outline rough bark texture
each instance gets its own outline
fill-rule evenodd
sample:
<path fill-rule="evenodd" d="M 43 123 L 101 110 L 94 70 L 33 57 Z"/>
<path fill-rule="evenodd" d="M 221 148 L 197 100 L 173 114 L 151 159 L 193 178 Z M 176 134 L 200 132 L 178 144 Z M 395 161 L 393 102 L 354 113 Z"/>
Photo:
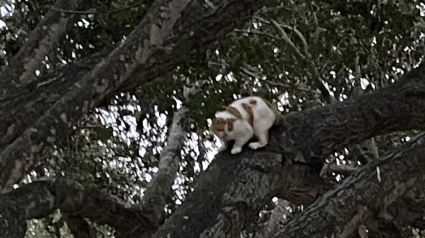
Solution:
<path fill-rule="evenodd" d="M 354 143 L 375 135 L 406 129 L 423 129 L 425 117 L 425 82 L 423 78 L 425 66 L 422 66 L 407 74 L 402 81 L 385 89 L 349 102 L 287 115 L 282 126 L 273 129 L 270 143 L 265 150 L 254 152 L 246 148 L 240 156 L 233 156 L 227 152 L 219 154 L 205 173 L 201 175 L 193 193 L 189 197 L 185 203 L 161 228 L 156 236 L 161 237 L 168 234 L 172 237 L 227 236 L 237 236 L 244 226 L 252 221 L 260 209 L 272 196 L 278 196 L 296 204 L 311 204 L 317 197 L 328 189 L 317 174 L 317 160 L 324 158 L 332 151 L 350 143 Z M 12 216 L 7 224 L 15 224 L 22 223 L 26 219 Z M 70 209 L 67 213 L 74 216 L 74 209 Z M 80 215 L 84 217 L 91 217 L 92 213 Z M 99 217 L 110 221 L 110 217 Z M 95 222 L 102 219 L 94 217 Z M 129 213 L 128 217 L 134 216 Z"/>
<path fill-rule="evenodd" d="M 235 27 L 248 20 L 255 10 L 264 5 L 266 1 L 261 0 L 251 1 L 230 0 L 224 1 L 211 1 L 206 5 L 198 1 L 180 0 L 159 0 L 154 2 L 150 11 L 136 29 L 129 35 L 124 43 L 119 46 L 91 70 L 80 77 L 60 76 L 52 79 L 62 82 L 63 79 L 72 80 L 72 86 L 61 90 L 61 94 L 53 94 L 57 89 L 49 86 L 55 83 L 43 81 L 49 92 L 48 98 L 42 94 L 33 95 L 36 99 L 49 103 L 46 105 L 36 100 L 26 101 L 24 106 L 32 111 L 31 120 L 26 119 L 24 115 L 14 112 L 17 107 L 9 107 L 16 102 L 14 97 L 5 96 L 0 107 L 0 113 L 9 117 L 1 119 L 7 123 L 0 122 L 2 135 L 1 142 L 3 146 L 0 156 L 0 191 L 4 193 L 10 190 L 12 184 L 20 181 L 25 173 L 29 171 L 37 160 L 47 153 L 51 143 L 59 144 L 71 130 L 69 126 L 91 109 L 101 104 L 109 97 L 152 80 L 158 76 L 166 73 L 183 62 L 185 57 L 181 53 L 181 49 L 189 49 L 188 53 L 189 57 L 198 50 L 205 50 L 210 43 L 218 39 Z M 26 89 L 16 93 L 22 95 Z M 12 118 L 8 115 L 14 115 L 18 118 Z M 37 88 L 40 84 L 32 85 Z"/>
<path fill-rule="evenodd" d="M 80 185 L 68 180 L 58 180 L 53 182 L 45 181 L 34 182 L 30 184 L 24 185 L 19 188 L 0 197 L 0 208 L 2 220 L 0 218 L 0 237 L 10 238 L 21 237 L 25 236 L 26 226 L 26 220 L 45 217 L 53 212 L 57 209 L 60 209 L 74 234 L 78 237 L 89 237 L 90 231 L 87 223 L 81 219 L 88 218 L 95 222 L 103 224 L 107 224 L 115 228 L 119 237 L 140 237 L 142 234 L 151 233 L 156 229 L 150 223 L 148 219 L 144 217 L 145 212 L 136 207 L 132 208 L 115 197 L 96 189 L 84 189 Z"/>
<path fill-rule="evenodd" d="M 398 130 L 421 129 L 425 128 L 425 65 L 421 66 L 405 75 L 401 81 L 389 87 L 369 95 L 364 95 L 356 100 L 286 115 L 283 125 L 273 130 L 270 142 L 266 149 L 254 152 L 246 148 L 239 156 L 233 156 L 228 152 L 220 153 L 211 164 L 207 171 L 199 177 L 193 193 L 189 195 L 186 201 L 166 222 L 154 237 L 234 237 L 238 235 L 245 225 L 249 224 L 255 217 L 264 204 L 274 196 L 278 196 L 295 204 L 309 205 L 328 188 L 321 178 L 317 176 L 321 159 L 325 158 L 329 153 L 346 145 L 359 142 L 373 136 Z M 392 179 L 402 181 L 404 177 L 396 178 Z"/>
<path fill-rule="evenodd" d="M 282 125 L 273 129 L 269 145 L 264 149 L 254 152 L 246 147 L 240 155 L 234 156 L 227 151 L 218 155 L 206 172 L 199 177 L 194 189 L 185 202 L 160 228 L 154 237 L 237 237 L 242 229 L 255 219 L 260 209 L 275 195 L 296 204 L 311 204 L 331 187 L 318 176 L 324 158 L 332 152 L 349 144 L 357 143 L 373 136 L 401 130 L 425 129 L 425 66 L 421 65 L 394 85 L 369 95 L 364 95 L 355 100 L 286 115 Z M 64 67 L 62 74 L 27 86 L 37 89 L 33 94 L 23 96 L 28 89 L 22 87 L 13 95 L 4 94 L 0 101 L 0 191 L 5 193 L 28 172 L 37 160 L 46 155 L 51 144 L 60 143 L 71 130 L 70 126 L 85 113 L 104 102 L 108 97 L 155 79 L 183 62 L 183 56 L 179 54 L 183 46 L 189 49 L 189 56 L 198 49 L 204 50 L 206 46 L 249 18 L 254 11 L 266 3 L 261 0 L 245 0 L 209 1 L 208 5 L 198 1 L 180 0 L 159 0 L 154 3 L 150 12 L 124 43 L 118 47 L 100 62 L 99 55 L 87 60 L 92 63 L 87 70 L 72 71 L 83 67 L 78 65 Z M 74 230 L 81 230 L 81 236 L 87 235 L 85 223 L 80 218 L 89 218 L 96 222 L 108 224 L 116 228 L 122 237 L 138 237 L 155 231 L 156 227 L 143 215 L 144 211 L 139 208 L 129 208 L 116 198 L 93 189 L 84 189 L 68 181 L 36 182 L 21 187 L 0 197 L 0 234 L 6 237 L 22 237 L 25 232 L 27 219 L 43 217 L 58 209 L 65 214 Z M 306 219 L 315 219 L 315 214 L 322 215 L 316 206 L 328 207 L 327 203 L 334 203 L 334 211 L 325 209 L 323 216 L 330 224 L 318 223 L 324 234 L 338 233 L 345 237 L 360 223 L 356 220 L 397 206 L 394 202 L 419 180 L 424 171 L 423 158 L 424 150 L 412 143 L 409 147 L 390 157 L 367 166 L 308 210 L 312 215 Z M 337 199 L 349 199 L 347 207 L 353 208 L 353 201 L 362 201 L 359 209 L 348 211 L 339 207 L 346 201 Z M 305 228 L 302 234 L 315 232 L 315 228 Z M 376 192 L 377 199 L 367 200 L 361 196 L 373 196 Z M 365 194 L 354 192 L 356 187 L 364 188 Z M 15 78 L 10 78 L 4 83 L 17 82 Z M 379 166 L 381 181 L 376 180 Z M 334 217 L 346 219 L 344 223 Z M 342 187 L 352 192 L 348 195 Z M 305 226 L 314 224 L 307 220 Z M 19 95 L 20 103 L 14 95 Z M 300 225 L 292 225 L 296 230 Z"/>
<path fill-rule="evenodd" d="M 66 222 L 68 227 L 71 231 L 75 238 L 90 238 L 92 237 L 91 233 L 90 226 L 87 221 L 83 218 L 78 216 L 69 216 L 66 214 L 62 214 L 63 217 Z"/>
<path fill-rule="evenodd" d="M 167 141 L 167 144 L 162 151 L 160 157 L 159 169 L 150 183 L 144 194 L 142 207 L 149 212 L 151 222 L 156 225 L 163 221 L 164 217 L 164 208 L 166 204 L 166 200 L 171 197 L 173 193 L 171 189 L 179 168 L 181 152 L 181 149 L 186 139 L 186 132 L 180 124 L 188 108 L 182 107 L 174 114 L 172 123 Z"/>
<path fill-rule="evenodd" d="M 20 87 L 19 95 L 12 95 L 0 101 L 0 108 L 3 113 L 0 114 L 0 151 L 2 150 L 16 139 L 33 123 L 57 101 L 61 95 L 64 95 L 75 82 L 81 78 L 107 55 L 106 53 L 98 53 L 76 63 L 64 66 L 60 72 L 56 72 L 52 74 L 47 75 L 41 79 L 32 83 L 25 87 Z"/>
<path fill-rule="evenodd" d="M 12 92 L 19 94 L 19 90 L 15 88 L 26 84 L 35 79 L 35 71 L 39 70 L 45 57 L 56 44 L 66 31 L 68 22 L 73 20 L 74 16 L 69 14 L 63 14 L 57 11 L 49 10 L 43 19 L 31 33 L 23 47 L 21 47 L 17 54 L 10 60 L 8 66 L 0 75 L 0 82 L 2 86 L 2 92 L 0 92 L 0 99 L 6 96 L 10 97 Z M 78 0 L 57 0 L 54 5 L 55 8 L 70 10 L 83 10 L 88 8 L 94 1 Z"/>
<path fill-rule="evenodd" d="M 320 161 L 329 153 L 350 143 L 354 143 L 379 134 L 408 129 L 423 129 L 425 120 L 425 95 L 424 64 L 406 75 L 401 81 L 387 88 L 346 103 L 336 104 L 287 115 L 281 126 L 272 129 L 270 144 L 266 148 L 255 152 L 247 148 L 239 155 L 235 156 L 228 152 L 220 153 L 198 180 L 193 191 L 182 206 L 162 225 L 155 237 L 236 237 L 244 227 L 255 219 L 260 209 L 275 195 L 296 204 L 311 204 L 330 187 L 318 176 Z M 62 184 L 56 187 L 59 201 L 67 201 L 58 207 L 69 216 L 90 218 L 97 222 L 111 224 L 119 231 L 130 231 L 124 234 L 130 237 L 136 234 L 140 235 L 156 230 L 146 218 L 135 221 L 134 217 L 141 218 L 142 210 L 127 209 L 119 202 L 93 190 L 87 191 L 80 188 L 74 189 Z M 54 200 L 51 190 L 39 188 L 33 192 L 47 194 L 27 197 L 32 191 L 25 191 L 26 186 L 38 186 L 37 183 L 24 186 L 2 197 L 6 212 L 6 224 L 19 224 L 18 229 L 9 226 L 10 231 L 4 227 L 6 235 L 25 230 L 25 220 L 30 217 L 15 216 L 13 212 L 19 211 L 23 214 L 34 214 L 31 218 L 51 213 L 56 208 L 41 203 Z M 382 183 L 394 184 L 386 186 L 394 192 L 386 197 L 396 199 L 412 186 L 418 172 L 423 172 L 418 155 L 425 153 L 416 150 L 401 150 L 407 157 L 403 160 L 398 156 L 378 162 Z M 376 165 L 374 172 L 359 172 L 351 189 L 366 183 L 370 189 L 379 189 L 380 183 L 376 178 Z M 362 216 L 371 215 L 377 212 L 375 207 L 395 206 L 393 202 L 385 199 L 377 199 L 371 203 L 372 208 L 365 211 Z M 26 200 L 20 206 L 10 203 L 19 199 L 10 197 L 20 193 Z M 66 192 L 79 195 L 74 200 L 59 198 Z M 27 199 L 35 199 L 40 205 L 33 206 L 38 209 L 21 212 L 32 206 L 33 201 Z M 326 232 L 336 232 L 332 226 L 324 226 L 320 223 L 320 227 L 327 227 Z M 360 199 L 364 195 L 360 193 L 355 199 Z M 110 212 L 103 210 L 108 207 L 112 208 Z M 38 199 L 38 197 L 49 197 L 50 199 Z"/>
<path fill-rule="evenodd" d="M 421 182 L 416 184 L 415 188 L 409 191 L 406 195 L 401 198 L 399 203 L 393 204 L 391 206 L 387 207 L 385 215 L 390 218 L 392 217 L 396 218 L 396 223 L 401 226 L 412 226 L 420 229 L 425 231 L 425 216 L 424 218 L 425 210 L 425 175 L 422 175 Z"/>
<path fill-rule="evenodd" d="M 315 238 L 324 237 L 348 237 L 365 221 L 371 216 L 378 214 L 388 220 L 395 219 L 387 212 L 387 208 L 397 203 L 398 199 L 408 191 L 416 184 L 423 183 L 423 175 L 425 172 L 425 138 L 423 135 L 420 139 L 412 142 L 380 160 L 367 165 L 367 166 L 348 178 L 340 185 L 335 189 L 327 193 L 306 210 L 302 215 L 294 219 L 290 222 L 273 237 Z"/>
<path fill-rule="evenodd" d="M 258 238 L 269 238 L 273 237 L 276 232 L 277 232 L 280 226 L 280 222 L 283 218 L 284 215 L 289 215 L 290 213 L 286 207 L 290 204 L 286 201 L 287 200 L 279 199 L 269 218 L 265 224 L 263 229 L 261 233 L 258 236 Z"/>

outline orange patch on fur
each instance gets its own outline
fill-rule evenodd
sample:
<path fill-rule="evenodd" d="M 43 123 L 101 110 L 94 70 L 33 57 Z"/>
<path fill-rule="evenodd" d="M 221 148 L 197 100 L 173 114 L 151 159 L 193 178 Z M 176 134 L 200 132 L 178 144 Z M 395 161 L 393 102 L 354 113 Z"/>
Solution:
<path fill-rule="evenodd" d="M 254 105 L 258 103 L 257 102 L 255 99 L 251 99 L 249 102 L 249 103 Z"/>
<path fill-rule="evenodd" d="M 277 109 L 277 105 L 272 104 L 272 103 L 267 100 L 262 98 L 262 99 L 268 106 L 268 107 L 272 109 L 275 114 L 275 118 L 274 125 L 278 125 L 280 122 L 281 116 L 282 118 L 281 112 Z"/>
<path fill-rule="evenodd" d="M 246 111 L 248 115 L 248 119 L 247 117 L 249 123 L 250 123 L 251 126 L 253 126 L 254 117 L 252 107 L 249 105 L 245 103 L 242 103 L 242 106 Z"/>
<path fill-rule="evenodd" d="M 229 119 L 227 119 L 228 129 L 230 131 L 232 131 L 234 127 L 233 123 L 238 119 L 231 118 Z"/>
<path fill-rule="evenodd" d="M 213 118 L 212 127 L 211 125 L 212 129 L 213 129 L 217 131 L 224 131 L 224 128 L 227 122 L 226 123 L 226 119 L 220 118 Z"/>
<path fill-rule="evenodd" d="M 234 108 L 236 107 L 229 106 L 227 108 L 226 106 L 226 111 L 227 111 L 237 118 L 238 119 L 242 119 L 242 116 L 238 109 Z"/>

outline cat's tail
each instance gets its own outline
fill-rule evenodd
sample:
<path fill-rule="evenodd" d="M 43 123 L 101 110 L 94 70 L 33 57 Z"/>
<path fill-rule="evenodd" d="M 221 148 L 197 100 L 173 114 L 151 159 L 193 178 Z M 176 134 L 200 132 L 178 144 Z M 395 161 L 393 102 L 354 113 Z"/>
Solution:
<path fill-rule="evenodd" d="M 277 106 L 275 111 L 274 109 L 275 115 L 276 115 L 275 120 L 273 125 L 276 126 L 281 124 L 283 119 L 283 116 L 279 110 L 277 110 Z"/>
<path fill-rule="evenodd" d="M 280 125 L 282 121 L 283 117 L 283 116 L 279 110 L 278 109 L 276 104 L 273 104 L 267 100 L 263 99 L 266 104 L 272 109 L 275 115 L 274 126 Z"/>

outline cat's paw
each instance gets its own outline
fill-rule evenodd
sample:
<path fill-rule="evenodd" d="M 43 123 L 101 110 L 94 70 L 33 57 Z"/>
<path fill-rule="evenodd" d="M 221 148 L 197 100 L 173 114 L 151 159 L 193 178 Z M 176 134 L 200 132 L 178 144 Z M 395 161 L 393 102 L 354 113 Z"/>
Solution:
<path fill-rule="evenodd" d="M 239 147 L 235 147 L 237 148 L 233 148 L 231 151 L 231 154 L 236 154 L 240 153 L 242 149 Z"/>
<path fill-rule="evenodd" d="M 257 149 L 265 146 L 262 145 L 258 142 L 253 142 L 249 144 L 249 147 L 254 150 L 258 150 Z"/>

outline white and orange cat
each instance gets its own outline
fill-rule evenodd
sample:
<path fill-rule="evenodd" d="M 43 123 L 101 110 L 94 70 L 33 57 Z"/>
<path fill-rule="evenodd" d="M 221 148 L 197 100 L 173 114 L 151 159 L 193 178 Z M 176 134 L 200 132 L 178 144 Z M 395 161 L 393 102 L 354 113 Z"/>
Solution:
<path fill-rule="evenodd" d="M 226 149 L 230 140 L 236 140 L 230 153 L 236 154 L 241 152 L 242 146 L 246 143 L 255 135 L 259 142 L 253 142 L 249 144 L 250 148 L 255 150 L 265 146 L 268 142 L 268 130 L 274 125 L 279 124 L 282 116 L 275 106 L 268 101 L 260 97 L 255 96 L 251 96 L 236 100 L 225 108 L 223 111 L 218 111 L 216 113 L 211 126 L 211 130 L 216 136 L 220 138 L 224 145 L 218 151 L 222 151 Z"/>

